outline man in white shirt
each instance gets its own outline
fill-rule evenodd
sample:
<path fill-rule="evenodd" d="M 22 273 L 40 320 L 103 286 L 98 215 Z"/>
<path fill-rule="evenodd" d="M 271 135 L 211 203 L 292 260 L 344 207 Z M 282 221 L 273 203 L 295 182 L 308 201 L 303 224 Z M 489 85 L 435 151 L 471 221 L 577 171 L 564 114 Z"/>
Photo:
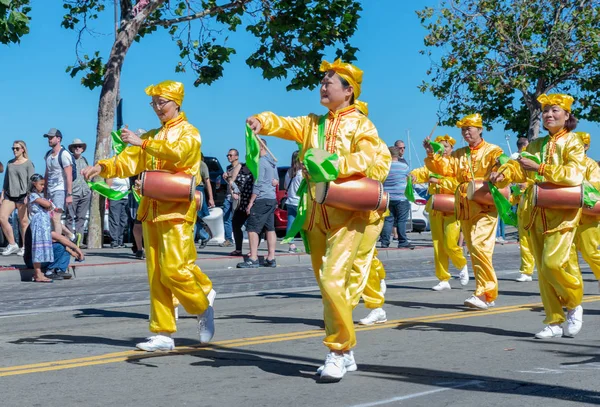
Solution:
<path fill-rule="evenodd" d="M 60 230 L 59 225 L 61 225 L 61 217 L 67 205 L 71 205 L 73 201 L 72 194 L 73 177 L 72 170 L 72 155 L 61 146 L 62 134 L 57 128 L 52 128 L 43 136 L 48 139 L 48 143 L 51 149 L 46 155 L 45 159 L 46 163 L 46 169 L 45 173 L 46 185 L 45 197 L 52 201 L 56 208 L 53 214 L 53 221 L 55 226 L 55 230 Z M 62 225 L 63 234 L 69 237 L 79 245 L 81 238 L 75 235 L 67 228 Z"/>

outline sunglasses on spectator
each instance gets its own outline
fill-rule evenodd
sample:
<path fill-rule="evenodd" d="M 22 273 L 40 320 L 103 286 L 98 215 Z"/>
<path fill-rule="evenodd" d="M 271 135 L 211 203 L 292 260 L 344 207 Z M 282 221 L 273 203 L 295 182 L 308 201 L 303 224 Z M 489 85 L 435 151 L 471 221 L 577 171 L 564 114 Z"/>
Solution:
<path fill-rule="evenodd" d="M 405 150 L 406 147 L 397 147 L 398 149 Z"/>
<path fill-rule="evenodd" d="M 227 157 L 231 157 L 236 156 L 235 154 L 227 154 Z"/>
<path fill-rule="evenodd" d="M 18 151 L 21 150 L 21 147 L 12 147 L 13 152 L 14 151 Z"/>

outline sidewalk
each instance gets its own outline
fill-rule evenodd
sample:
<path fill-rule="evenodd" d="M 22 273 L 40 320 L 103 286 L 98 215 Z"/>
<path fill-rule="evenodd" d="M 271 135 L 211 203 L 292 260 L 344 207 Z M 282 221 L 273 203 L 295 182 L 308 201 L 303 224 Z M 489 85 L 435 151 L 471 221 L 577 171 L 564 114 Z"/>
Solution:
<path fill-rule="evenodd" d="M 128 275 L 135 274 L 146 275 L 145 260 L 136 259 L 130 248 L 112 249 L 107 247 L 102 249 L 85 249 L 86 259 L 84 263 L 70 263 L 77 277 L 99 277 L 103 275 L 111 275 L 127 273 Z M 197 264 L 204 270 L 211 270 L 233 268 L 244 259 L 228 255 L 235 247 L 221 247 L 217 244 L 209 242 L 205 249 L 197 249 Z M 30 281 L 34 271 L 25 267 L 21 257 L 14 255 L 0 257 L 0 282 L 7 282 Z M 420 255 L 433 257 L 430 233 L 409 233 L 409 237 L 415 246 L 415 251 L 395 248 L 379 249 L 379 255 L 381 259 L 397 258 L 426 249 L 428 253 L 420 253 Z M 310 256 L 303 252 L 304 247 L 301 239 L 296 239 L 296 245 L 302 251 L 297 254 L 287 253 L 288 246 L 278 243 L 276 254 L 278 266 L 305 265 L 310 266 Z M 261 260 L 267 254 L 266 242 L 262 242 L 259 248 L 259 256 Z M 248 252 L 248 244 L 244 242 L 243 249 L 244 254 Z"/>

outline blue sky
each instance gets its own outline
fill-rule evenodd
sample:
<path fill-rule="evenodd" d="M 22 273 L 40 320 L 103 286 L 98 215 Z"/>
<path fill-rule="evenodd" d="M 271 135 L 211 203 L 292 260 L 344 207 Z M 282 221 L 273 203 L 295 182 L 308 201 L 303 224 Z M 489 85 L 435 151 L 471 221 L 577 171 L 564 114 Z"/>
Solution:
<path fill-rule="evenodd" d="M 178 51 L 167 33 L 160 31 L 132 46 L 125 61 L 121 83 L 121 94 L 124 99 L 124 121 L 131 128 L 153 128 L 159 125 L 144 93 L 145 86 L 167 79 L 177 80 L 185 83 L 186 95 L 183 107 L 191 123 L 199 129 L 202 137 L 204 155 L 217 156 L 224 166 L 228 148 L 244 149 L 244 120 L 248 116 L 268 109 L 280 115 L 303 115 L 311 112 L 323 113 L 317 90 L 286 92 L 286 81 L 267 81 L 262 78 L 261 71 L 248 68 L 244 61 L 256 46 L 256 41 L 241 29 L 230 35 L 229 44 L 238 50 L 225 70 L 224 78 L 210 86 L 193 87 L 194 74 L 176 74 L 174 70 Z M 62 1 L 33 0 L 31 32 L 19 45 L 0 46 L 0 120 L 4 134 L 0 141 L 0 161 L 5 162 L 13 157 L 10 148 L 14 139 L 26 140 L 32 160 L 40 173 L 44 170 L 43 157 L 48 148 L 46 139 L 41 137 L 50 127 L 57 127 L 63 132 L 65 145 L 77 137 L 88 143 L 87 158 L 92 161 L 100 88 L 91 91 L 80 85 L 79 78 L 72 79 L 64 70 L 75 61 L 76 33 L 59 27 L 63 12 Z M 420 141 L 430 133 L 436 121 L 439 102 L 428 94 L 421 94 L 417 88 L 429 66 L 428 58 L 419 54 L 425 33 L 413 11 L 429 5 L 437 5 L 437 0 L 417 0 L 410 2 L 392 0 L 365 1 L 358 31 L 351 43 L 360 49 L 356 65 L 364 70 L 362 100 L 369 103 L 370 117 L 378 129 L 380 137 L 390 144 L 399 139 L 407 140 L 407 131 L 411 137 L 411 165 L 415 168 L 425 156 Z M 98 37 L 85 39 L 85 48 L 90 54 L 97 49 L 107 58 L 112 44 L 112 9 L 97 22 Z M 294 143 L 272 139 L 268 143 L 281 165 L 289 165 L 289 158 L 295 147 Z M 493 131 L 484 133 L 487 140 L 500 146 L 508 153 L 503 126 L 498 124 Z M 597 124 L 581 123 L 578 130 L 591 132 L 593 139 L 600 129 Z M 460 140 L 459 129 L 438 127 L 436 134 L 449 134 Z M 593 142 L 590 155 L 600 159 L 600 145 Z M 511 134 L 511 148 L 515 149 L 516 135 Z"/>

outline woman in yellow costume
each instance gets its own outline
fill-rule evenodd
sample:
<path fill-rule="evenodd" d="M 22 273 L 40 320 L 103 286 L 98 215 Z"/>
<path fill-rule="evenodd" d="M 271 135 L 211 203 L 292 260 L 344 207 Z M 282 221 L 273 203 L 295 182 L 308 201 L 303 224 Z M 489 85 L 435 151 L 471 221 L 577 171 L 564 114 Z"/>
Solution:
<path fill-rule="evenodd" d="M 576 230 L 575 239 L 576 248 L 581 253 L 583 258 L 589 266 L 594 274 L 600 285 L 600 252 L 598 248 L 600 245 L 600 216 L 586 214 L 582 214 L 581 220 Z M 585 166 L 584 179 L 599 191 L 600 189 L 600 168 L 597 162 L 585 154 Z M 576 132 L 580 137 L 584 146 L 586 154 L 590 146 L 590 134 L 585 132 Z M 573 256 L 577 261 L 577 255 Z"/>
<path fill-rule="evenodd" d="M 520 275 L 514 280 L 518 282 L 531 282 L 534 271 L 535 263 L 531 248 L 529 233 L 524 227 L 523 222 L 519 222 L 518 227 L 519 242 L 520 250 L 521 262 L 519 271 Z M 518 205 L 517 212 L 517 218 L 521 218 L 523 208 L 525 205 L 523 201 L 524 193 L 529 184 L 525 183 L 523 184 L 517 184 L 520 194 L 517 198 L 513 194 L 511 196 Z M 525 152 L 529 142 L 526 137 L 519 137 L 517 141 L 518 153 L 515 153 L 517 158 L 521 152 Z"/>
<path fill-rule="evenodd" d="M 202 343 L 210 342 L 214 334 L 214 313 L 212 305 L 215 294 L 210 280 L 195 263 L 196 255 L 193 234 L 197 208 L 195 202 L 170 202 L 151 199 L 142 196 L 136 217 L 142 222 L 148 277 L 150 289 L 150 331 L 157 334 L 136 345 L 139 349 L 147 351 L 165 351 L 174 349 L 174 342 L 170 335 L 176 331 L 173 296 L 181 303 L 188 313 L 198 315 L 198 333 Z M 152 97 L 151 105 L 161 122 L 161 127 L 150 131 L 139 137 L 129 129 L 122 129 L 122 140 L 131 145 L 113 158 L 99 161 L 96 165 L 88 167 L 82 171 L 84 178 L 90 179 L 98 175 L 104 178 L 127 178 L 148 170 L 163 170 L 171 173 L 182 172 L 195 177 L 197 183 L 200 179 L 200 155 L 201 139 L 198 130 L 188 122 L 186 116 L 180 109 L 184 96 L 184 88 L 181 82 L 165 81 L 145 89 L 146 94 Z"/>
<path fill-rule="evenodd" d="M 576 127 L 577 121 L 571 113 L 572 96 L 560 94 L 542 94 L 538 98 L 543 110 L 542 117 L 544 127 L 549 131 L 549 135 L 535 139 L 527 146 L 527 152 L 536 156 L 540 163 L 524 157 L 509 161 L 489 178 L 501 187 L 513 182 L 521 183 L 530 182 L 522 201 L 524 205 L 519 222 L 523 222 L 525 230 L 529 230 L 532 251 L 537 265 L 540 292 L 546 316 L 544 322 L 547 326 L 534 336 L 540 339 L 565 336 L 574 336 L 581 330 L 583 310 L 581 304 L 583 293 L 583 282 L 579 268 L 569 265 L 570 252 L 575 238 L 575 230 L 581 218 L 581 209 L 545 209 L 534 206 L 534 183 L 547 182 L 561 186 L 575 186 L 583 184 L 585 168 L 585 156 L 583 144 L 579 136 L 572 132 Z M 564 331 L 561 325 L 566 320 L 567 324 Z M 566 319 L 563 307 L 568 308 Z"/>
<path fill-rule="evenodd" d="M 456 123 L 461 130 L 461 134 L 469 146 L 455 150 L 450 157 L 444 157 L 434 154 L 428 139 L 423 142 L 429 157 L 424 161 L 428 169 L 435 174 L 444 174 L 448 177 L 455 178 L 458 184 L 455 194 L 455 209 L 456 219 L 461 222 L 466 244 L 470 254 L 476 282 L 476 289 L 473 295 L 464 301 L 464 305 L 476 309 L 487 309 L 495 304 L 498 293 L 498 284 L 492 261 L 498 217 L 496 207 L 480 204 L 467 198 L 467 189 L 470 181 L 477 180 L 488 180 L 498 157 L 504 153 L 501 148 L 485 141 L 482 136 L 482 117 L 478 114 L 471 114 Z"/>
<path fill-rule="evenodd" d="M 435 272 L 439 281 L 432 289 L 436 291 L 451 290 L 449 281 L 452 277 L 448 270 L 450 259 L 459 272 L 460 285 L 467 285 L 469 278 L 466 260 L 462 250 L 458 245 L 458 241 L 460 233 L 460 223 L 456 219 L 454 212 L 448 213 L 432 210 L 432 204 L 433 198 L 430 198 L 425 209 L 430 213 L 431 233 L 434 252 Z M 411 175 L 414 183 L 429 183 L 428 193 L 432 196 L 439 194 L 454 194 L 458 185 L 453 173 L 438 173 L 439 179 L 425 166 L 411 171 Z M 446 135 L 435 138 L 435 142 L 439 143 L 444 147 L 443 156 L 450 157 L 456 142 L 452 137 Z M 432 160 L 429 156 L 426 160 Z"/>
<path fill-rule="evenodd" d="M 313 114 L 299 117 L 280 117 L 271 112 L 265 112 L 247 119 L 248 126 L 256 133 L 274 136 L 296 142 L 301 146 L 300 159 L 306 162 L 305 157 L 309 152 L 325 150 L 338 156 L 337 164 L 338 178 L 345 178 L 355 175 L 366 176 L 373 167 L 380 167 L 383 173 L 390 168 L 374 158 L 387 148 L 381 141 L 373 124 L 366 116 L 366 105 L 356 100 L 361 93 L 362 71 L 353 65 L 336 60 L 333 64 L 323 61 L 320 70 L 325 73 L 321 82 L 320 101 L 330 111 L 321 121 L 321 116 Z M 307 217 L 303 227 L 310 247 L 312 264 L 322 295 L 326 333 L 324 343 L 329 349 L 320 378 L 324 382 L 340 381 L 346 372 L 346 366 L 352 366 L 354 362 L 351 351 L 356 343 L 351 304 L 347 295 L 346 287 L 366 226 L 372 223 L 381 214 L 343 210 L 316 203 L 313 199 L 316 191 L 313 175 L 309 174 L 306 202 Z"/>

